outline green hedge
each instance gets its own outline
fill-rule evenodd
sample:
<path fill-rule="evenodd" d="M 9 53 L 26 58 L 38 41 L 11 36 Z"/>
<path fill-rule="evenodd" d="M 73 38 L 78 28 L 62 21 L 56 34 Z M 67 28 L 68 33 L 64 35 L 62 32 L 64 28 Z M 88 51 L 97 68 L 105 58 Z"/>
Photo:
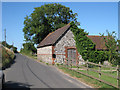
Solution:
<path fill-rule="evenodd" d="M 104 63 L 102 62 L 108 60 L 108 55 L 107 51 L 100 51 L 94 50 L 96 51 L 92 51 L 89 55 L 89 60 L 90 62 L 99 63 L 99 62 Z"/>

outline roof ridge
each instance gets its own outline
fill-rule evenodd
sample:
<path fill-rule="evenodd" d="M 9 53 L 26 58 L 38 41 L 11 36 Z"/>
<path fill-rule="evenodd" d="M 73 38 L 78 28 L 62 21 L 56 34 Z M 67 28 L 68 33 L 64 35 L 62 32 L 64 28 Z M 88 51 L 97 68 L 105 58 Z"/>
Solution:
<path fill-rule="evenodd" d="M 38 47 L 44 46 L 47 45 L 53 45 L 61 36 L 62 34 L 63 36 L 64 32 L 66 32 L 70 26 L 70 23 L 67 24 L 63 26 L 64 27 L 59 28 L 56 30 L 50 33 L 39 43 Z"/>
<path fill-rule="evenodd" d="M 55 30 L 56 31 L 60 29 L 61 30 L 63 28 L 68 26 L 69 25 L 71 24 L 69 23 L 67 24 L 62 27 Z"/>
<path fill-rule="evenodd" d="M 63 26 L 64 27 L 59 28 L 58 29 L 54 31 L 49 33 L 43 40 L 47 38 L 49 36 L 55 32 L 60 29 L 61 31 L 61 28 L 65 27 L 66 26 L 70 24 L 68 22 L 68 24 Z"/>

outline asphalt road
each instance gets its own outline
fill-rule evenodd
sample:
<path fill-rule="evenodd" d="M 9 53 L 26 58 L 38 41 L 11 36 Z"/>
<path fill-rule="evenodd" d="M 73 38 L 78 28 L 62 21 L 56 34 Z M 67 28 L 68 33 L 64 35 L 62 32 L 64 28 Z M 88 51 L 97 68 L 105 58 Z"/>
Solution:
<path fill-rule="evenodd" d="M 55 67 L 46 65 L 39 63 L 36 61 L 20 54 L 16 54 L 16 58 L 14 64 L 9 68 L 4 71 L 6 80 L 5 87 L 8 88 L 88 88 L 90 87 L 80 82 L 79 81 L 72 78 L 57 70 Z"/>

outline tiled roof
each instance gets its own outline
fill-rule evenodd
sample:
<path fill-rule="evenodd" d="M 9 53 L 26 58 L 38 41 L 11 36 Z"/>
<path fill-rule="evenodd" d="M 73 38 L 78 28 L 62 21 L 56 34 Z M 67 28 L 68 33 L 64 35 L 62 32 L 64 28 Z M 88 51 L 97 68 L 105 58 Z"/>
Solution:
<path fill-rule="evenodd" d="M 40 43 L 37 47 L 39 47 L 37 48 L 47 46 L 55 44 L 58 39 L 70 28 L 70 24 L 69 24 L 65 25 L 65 26 L 60 28 L 53 32 L 47 35 Z"/>
<path fill-rule="evenodd" d="M 87 37 L 91 39 L 93 42 L 94 44 L 95 42 L 96 46 L 95 48 L 98 50 L 106 50 L 108 48 L 105 46 L 105 42 L 103 38 L 104 37 L 98 36 L 87 35 Z M 106 37 L 106 36 L 105 35 L 105 37 Z"/>

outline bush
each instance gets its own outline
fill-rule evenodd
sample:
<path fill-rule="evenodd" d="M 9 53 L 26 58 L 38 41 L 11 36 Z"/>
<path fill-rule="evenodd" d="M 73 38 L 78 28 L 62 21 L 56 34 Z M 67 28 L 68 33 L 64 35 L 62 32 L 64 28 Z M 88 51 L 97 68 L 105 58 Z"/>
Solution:
<path fill-rule="evenodd" d="M 91 62 L 97 63 L 101 62 L 102 63 L 107 60 L 108 60 L 108 54 L 107 53 L 109 52 L 105 51 L 99 51 L 95 50 L 97 51 L 91 51 L 91 53 L 89 55 L 89 59 L 87 59 Z"/>
<path fill-rule="evenodd" d="M 49 65 L 49 63 L 46 63 L 46 65 Z"/>
<path fill-rule="evenodd" d="M 2 48 L 2 68 L 7 68 L 5 67 L 11 66 L 9 65 L 13 62 L 15 55 L 15 54 L 8 49 L 5 49 L 3 46 Z"/>
<path fill-rule="evenodd" d="M 5 44 L 7 48 L 12 49 L 13 49 L 14 54 L 15 53 L 18 53 L 17 48 L 17 47 L 12 46 L 14 45 L 9 45 L 6 41 L 6 45 L 4 40 L 3 42 L 2 40 L 2 45 L 5 46 Z"/>
<path fill-rule="evenodd" d="M 56 63 L 57 66 L 59 66 L 59 63 Z"/>

